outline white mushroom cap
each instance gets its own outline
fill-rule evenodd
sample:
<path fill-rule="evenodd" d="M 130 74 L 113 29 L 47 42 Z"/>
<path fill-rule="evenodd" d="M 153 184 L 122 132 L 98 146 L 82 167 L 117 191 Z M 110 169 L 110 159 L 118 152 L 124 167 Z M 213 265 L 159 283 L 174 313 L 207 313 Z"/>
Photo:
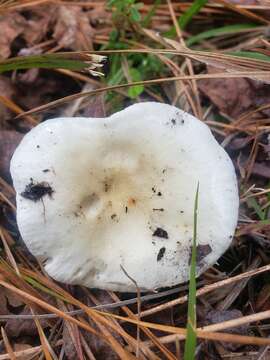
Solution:
<path fill-rule="evenodd" d="M 44 261 L 46 271 L 53 278 L 62 282 L 118 291 L 136 291 L 135 285 L 127 276 L 121 267 L 134 279 L 142 290 L 171 286 L 189 279 L 189 262 L 192 244 L 194 200 L 198 181 L 200 186 L 198 213 L 197 268 L 199 274 L 217 261 L 230 244 L 237 223 L 239 199 L 235 172 L 229 156 L 217 142 L 206 125 L 191 115 L 170 105 L 148 102 L 133 105 L 107 118 L 59 118 L 46 121 L 33 129 L 22 140 L 11 161 L 11 173 L 17 194 L 17 221 L 21 235 L 31 253 Z"/>

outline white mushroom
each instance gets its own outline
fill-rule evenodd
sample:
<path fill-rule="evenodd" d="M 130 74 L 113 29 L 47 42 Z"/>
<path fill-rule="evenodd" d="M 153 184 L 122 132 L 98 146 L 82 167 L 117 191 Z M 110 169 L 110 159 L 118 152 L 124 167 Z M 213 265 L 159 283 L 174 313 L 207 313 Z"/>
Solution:
<path fill-rule="evenodd" d="M 133 105 L 107 118 L 59 118 L 46 121 L 31 130 L 22 140 L 11 161 L 11 172 L 17 195 L 17 221 L 21 235 L 30 252 L 42 260 L 49 275 L 58 281 L 117 291 L 136 291 L 135 285 L 127 276 L 122 268 L 134 279 L 142 290 L 171 286 L 189 279 L 189 262 L 192 244 L 194 199 L 198 182 L 200 186 L 198 214 L 197 269 L 199 274 L 217 261 L 230 244 L 237 222 L 239 200 L 235 172 L 229 156 L 217 142 L 206 125 L 191 115 L 169 105 L 149 102 Z"/>

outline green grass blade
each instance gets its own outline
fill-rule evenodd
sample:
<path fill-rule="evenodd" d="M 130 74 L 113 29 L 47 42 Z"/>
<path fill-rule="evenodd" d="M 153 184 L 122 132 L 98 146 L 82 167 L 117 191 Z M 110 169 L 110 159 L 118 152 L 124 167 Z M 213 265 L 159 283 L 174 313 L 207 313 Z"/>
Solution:
<path fill-rule="evenodd" d="M 244 24 L 237 24 L 225 26 L 218 28 L 208 30 L 201 33 L 193 36 L 187 39 L 186 41 L 186 45 L 189 46 L 193 45 L 202 41 L 203 40 L 207 39 L 224 35 L 235 34 L 244 30 L 249 29 L 253 29 L 259 26 L 256 24 L 250 23 L 246 23 Z"/>
<path fill-rule="evenodd" d="M 179 18 L 178 22 L 181 29 L 184 29 L 192 19 L 200 10 L 207 2 L 209 0 L 195 0 L 188 10 Z"/>
<path fill-rule="evenodd" d="M 158 6 L 159 4 L 160 6 L 161 0 L 155 0 L 153 5 L 152 6 L 150 10 L 147 14 L 143 19 L 142 21 L 142 25 L 143 27 L 147 27 L 150 23 L 151 19 L 155 13 Z"/>
<path fill-rule="evenodd" d="M 199 183 L 197 187 L 195 199 L 194 210 L 193 238 L 190 271 L 189 291 L 188 300 L 188 313 L 187 330 L 187 334 L 185 343 L 184 360 L 191 360 L 195 359 L 196 341 L 196 281 L 196 256 L 197 250 L 196 252 L 197 247 L 196 242 L 197 244 L 197 214 L 198 210 L 199 188 Z"/>
<path fill-rule="evenodd" d="M 15 70 L 37 68 L 55 69 L 56 68 L 66 69 L 80 71 L 93 71 L 95 68 L 100 66 L 102 64 L 98 64 L 105 58 L 97 55 L 87 54 L 83 53 L 79 54 L 59 53 L 57 54 L 47 54 L 27 56 L 21 56 L 8 59 L 0 62 L 0 73 Z"/>
<path fill-rule="evenodd" d="M 35 288 L 44 292 L 54 297 L 64 301 L 67 301 L 67 299 L 61 295 L 52 290 L 41 284 L 37 281 L 29 276 L 24 275 L 23 277 L 25 281 L 31 285 Z"/>
<path fill-rule="evenodd" d="M 227 54 L 240 57 L 249 58 L 264 61 L 270 62 L 270 56 L 268 56 L 264 54 L 257 52 L 243 51 L 239 51 L 237 52 L 226 52 L 226 54 Z"/>
<path fill-rule="evenodd" d="M 195 0 L 192 5 L 188 8 L 186 12 L 178 18 L 178 23 L 180 28 L 183 30 L 188 24 L 192 19 L 200 10 L 207 2 L 209 0 Z M 176 33 L 175 27 L 172 27 L 169 31 L 165 33 L 165 36 L 170 37 L 174 36 Z"/>
<path fill-rule="evenodd" d="M 253 208 L 260 220 L 266 220 L 266 215 L 265 211 L 261 209 L 260 205 L 258 203 L 255 198 L 249 198 L 248 200 L 247 198 L 247 203 L 249 207 Z"/>

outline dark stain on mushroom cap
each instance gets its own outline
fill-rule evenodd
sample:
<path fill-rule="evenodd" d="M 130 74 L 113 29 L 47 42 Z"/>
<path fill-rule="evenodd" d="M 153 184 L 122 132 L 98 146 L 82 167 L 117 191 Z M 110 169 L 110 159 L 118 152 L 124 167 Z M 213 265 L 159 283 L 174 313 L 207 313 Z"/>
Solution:
<path fill-rule="evenodd" d="M 158 227 L 154 232 L 152 236 L 154 236 L 167 239 L 169 238 L 168 235 L 167 231 L 166 231 L 163 229 Z"/>
<path fill-rule="evenodd" d="M 46 195 L 50 196 L 50 198 L 54 191 L 50 185 L 46 182 L 34 183 L 32 179 L 31 178 L 31 182 L 27 185 L 26 185 L 25 189 L 21 194 L 21 196 L 25 198 L 36 202 Z"/>
<path fill-rule="evenodd" d="M 166 249 L 167 248 L 164 247 L 160 248 L 160 249 L 157 256 L 157 261 L 160 261 L 163 257 L 165 253 Z"/>
<path fill-rule="evenodd" d="M 208 244 L 204 245 L 198 245 L 197 248 L 197 260 L 198 264 L 201 263 L 202 260 L 213 251 L 212 250 L 211 246 Z"/>
<path fill-rule="evenodd" d="M 212 252 L 212 249 L 210 245 L 209 244 L 203 245 L 199 244 L 197 247 L 196 251 L 197 253 L 197 260 L 196 258 L 197 266 L 198 266 L 202 265 L 203 261 L 204 258 Z M 190 251 L 189 266 L 191 261 L 192 247 L 191 246 Z"/>

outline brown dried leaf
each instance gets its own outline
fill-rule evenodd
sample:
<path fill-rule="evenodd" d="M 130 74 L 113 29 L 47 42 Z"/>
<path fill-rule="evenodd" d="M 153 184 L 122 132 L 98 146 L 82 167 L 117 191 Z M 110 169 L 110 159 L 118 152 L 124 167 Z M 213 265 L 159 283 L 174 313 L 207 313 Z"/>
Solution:
<path fill-rule="evenodd" d="M 24 109 L 31 109 L 53 100 L 58 97 L 65 96 L 71 88 L 75 91 L 78 91 L 78 86 L 74 87 L 74 83 L 70 82 L 70 79 L 66 77 L 61 77 L 57 74 L 52 72 L 45 76 L 38 76 L 36 80 L 30 86 L 26 86 L 24 82 L 25 80 L 23 77 L 23 83 L 21 83 L 21 77 L 17 77 L 16 82 L 18 89 L 16 97 L 15 102 Z M 49 113 L 51 117 L 51 113 L 49 112 Z M 49 116 L 45 114 L 46 117 Z"/>
<path fill-rule="evenodd" d="M 25 350 L 33 348 L 32 347 L 32 346 L 28 344 L 20 343 L 16 343 L 12 346 L 14 346 L 14 351 L 16 351 L 16 352 Z"/>
<path fill-rule="evenodd" d="M 206 96 L 218 107 L 220 111 L 234 118 L 253 108 L 259 107 L 261 105 L 269 102 L 270 96 L 270 86 L 254 80 L 239 78 L 237 79 L 231 78 L 225 79 L 209 79 L 198 81 L 200 91 Z M 214 67 L 208 66 L 208 73 L 217 73 L 221 71 Z"/>
<path fill-rule="evenodd" d="M 248 136 L 244 137 L 238 137 L 234 139 L 230 142 L 230 144 L 229 148 L 232 150 L 238 151 L 244 148 L 248 145 L 254 140 L 254 136 Z"/>
<path fill-rule="evenodd" d="M 31 69 L 30 69 L 22 73 L 18 74 L 19 81 L 24 84 L 27 85 L 32 84 L 36 81 L 39 74 L 39 69 L 35 68 Z"/>
<path fill-rule="evenodd" d="M 14 39 L 24 31 L 26 24 L 26 20 L 20 14 L 16 12 L 12 12 L 4 15 L 0 15 L 0 34 L 1 32 L 0 41 L 0 59 L 5 59 L 9 57 L 11 53 L 11 46 Z"/>
<path fill-rule="evenodd" d="M 76 358 L 79 359 L 83 359 L 81 344 L 80 339 L 80 334 L 79 330 L 77 326 L 73 324 L 70 324 L 67 322 L 64 323 L 63 334 L 63 339 L 62 337 L 65 354 L 67 357 L 67 359 L 72 360 Z"/>
<path fill-rule="evenodd" d="M 105 103 L 104 98 L 105 98 L 104 94 L 98 94 L 88 99 L 87 98 L 87 103 L 84 108 L 83 110 L 83 114 L 81 115 L 88 117 L 106 117 Z"/>
<path fill-rule="evenodd" d="M 255 163 L 252 169 L 252 174 L 258 176 L 260 176 L 267 179 L 270 179 L 270 161 L 264 161 L 266 162 Z"/>
<path fill-rule="evenodd" d="M 15 88 L 12 83 L 10 79 L 4 76 L 0 76 L 0 96 L 5 97 L 9 99 L 12 99 L 15 95 Z M 0 130 L 2 129 L 6 129 L 9 127 L 7 122 L 10 118 L 12 116 L 12 112 L 0 101 Z M 1 47 L 1 38 L 0 40 L 0 49 Z"/>
<path fill-rule="evenodd" d="M 81 50 L 88 50 L 93 49 L 92 40 L 94 30 L 90 24 L 87 14 L 79 7 L 75 7 L 59 6 L 58 10 L 57 21 L 54 31 L 53 36 L 57 41 L 60 46 L 64 48 L 69 48 L 76 51 Z"/>
<path fill-rule="evenodd" d="M 82 334 L 87 344 L 93 353 L 97 360 L 104 360 L 102 359 L 111 360 L 118 360 L 119 356 L 114 352 L 108 344 L 104 342 L 101 338 L 83 330 Z M 95 298 L 95 302 L 91 301 L 88 296 L 86 301 L 87 301 L 89 306 L 100 304 L 105 304 L 113 302 L 111 298 L 106 291 L 102 290 L 98 290 L 94 291 L 92 289 L 91 293 L 92 297 L 94 293 Z M 107 328 L 112 334 L 118 342 L 124 346 L 123 339 L 115 332 Z M 93 322 L 89 317 L 88 320 L 91 326 L 99 331 L 101 331 L 94 321 Z M 111 312 L 119 314 L 119 309 L 113 309 L 109 311 Z"/>
<path fill-rule="evenodd" d="M 9 319 L 6 324 L 5 329 L 6 332 L 8 337 L 14 337 L 16 338 L 22 335 L 23 336 L 35 336 L 39 335 L 37 327 L 35 323 L 32 319 L 27 320 L 23 319 Z M 21 313 L 19 314 L 24 315 L 31 315 L 32 313 L 30 309 L 26 307 L 25 307 Z M 43 329 L 44 329 L 49 326 L 49 325 L 46 319 L 42 319 L 41 318 L 40 323 Z"/>
<path fill-rule="evenodd" d="M 270 305 L 270 284 L 265 284 L 261 290 L 260 291 L 257 297 L 255 306 L 257 311 L 265 311 L 269 309 Z"/>
<path fill-rule="evenodd" d="M 231 309 L 233 310 L 218 311 L 220 310 L 211 310 L 206 316 L 206 323 L 209 324 L 221 323 L 222 322 L 234 319 L 241 318 L 243 315 L 241 311 L 236 309 Z M 229 333 L 241 335 L 248 335 L 248 328 L 249 324 L 245 324 L 232 329 L 227 329 L 226 332 Z M 222 343 L 223 347 L 229 350 L 233 351 L 243 345 L 241 345 L 229 343 Z"/>
<path fill-rule="evenodd" d="M 24 135 L 15 131 L 2 130 L 1 132 L 0 130 L 0 155 L 1 153 L 0 160 L 0 176 L 1 176 L 7 180 L 10 180 L 10 171 L 9 173 L 10 161 L 12 156 L 16 148 L 20 142 L 23 136 Z"/>
<path fill-rule="evenodd" d="M 95 27 L 96 28 L 99 24 L 100 26 L 100 30 L 102 31 L 106 30 L 103 25 L 107 25 L 111 26 L 111 12 L 107 11 L 106 10 L 106 4 L 101 2 L 98 6 L 98 4 L 92 9 L 86 12 L 89 19 L 91 25 Z"/>
<path fill-rule="evenodd" d="M 9 290 L 2 287 L 1 286 L 0 295 L 0 314 L 4 315 L 11 314 L 12 314 L 12 308 L 17 308 L 22 306 L 24 304 L 23 303 L 19 297 L 15 294 Z"/>
<path fill-rule="evenodd" d="M 28 47 L 30 47 L 41 42 L 44 38 L 49 30 L 51 30 L 51 26 L 56 18 L 56 5 L 45 4 L 47 6 L 41 6 L 35 7 L 29 11 L 29 20 L 27 20 L 27 25 L 24 30 L 23 36 L 26 42 Z"/>

